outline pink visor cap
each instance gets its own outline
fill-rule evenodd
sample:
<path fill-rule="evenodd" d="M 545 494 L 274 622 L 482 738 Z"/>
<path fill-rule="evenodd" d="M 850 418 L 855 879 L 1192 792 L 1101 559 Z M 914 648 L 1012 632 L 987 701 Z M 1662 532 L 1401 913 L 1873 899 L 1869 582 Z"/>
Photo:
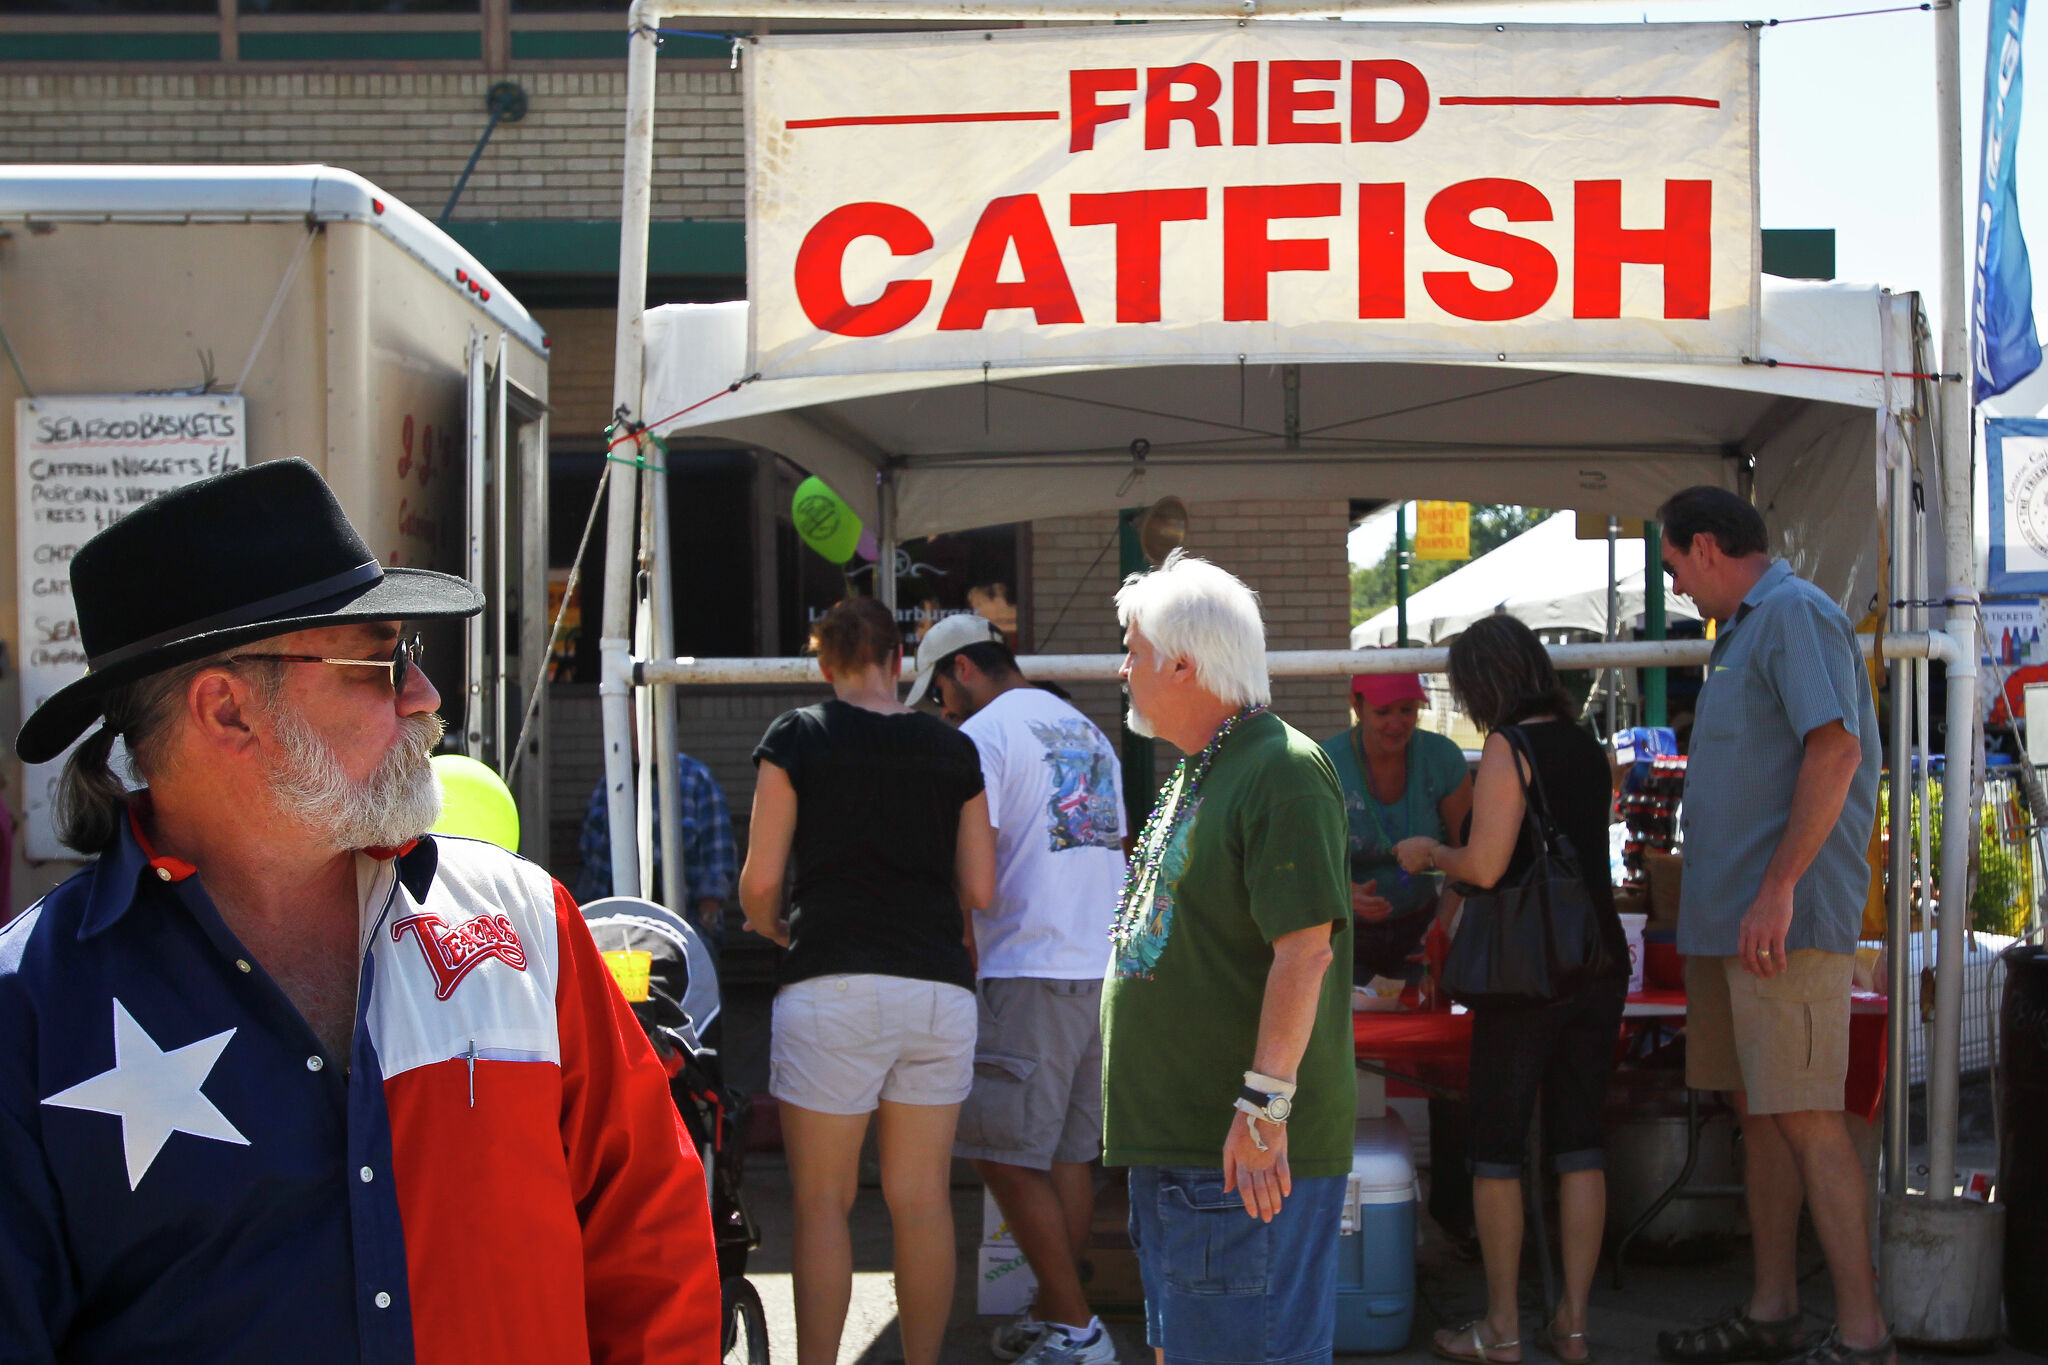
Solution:
<path fill-rule="evenodd" d="M 1365 706 L 1377 708 L 1408 700 L 1426 703 L 1428 698 L 1419 676 L 1414 673 L 1389 673 L 1385 674 L 1356 674 L 1351 678 L 1351 691 L 1360 698 Z"/>

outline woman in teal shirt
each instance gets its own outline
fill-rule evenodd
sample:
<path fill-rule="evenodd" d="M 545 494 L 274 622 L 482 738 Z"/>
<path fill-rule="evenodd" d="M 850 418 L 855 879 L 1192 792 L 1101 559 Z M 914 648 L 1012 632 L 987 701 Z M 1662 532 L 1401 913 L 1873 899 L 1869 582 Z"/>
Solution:
<path fill-rule="evenodd" d="M 1447 737 L 1418 729 L 1417 717 L 1427 697 L 1418 675 L 1410 674 L 1355 674 L 1351 684 L 1354 726 L 1322 743 L 1342 782 L 1349 825 L 1356 980 L 1362 984 L 1373 976 L 1402 977 L 1438 906 L 1439 877 L 1404 872 L 1393 850 L 1401 840 L 1421 835 L 1442 840 L 1458 838 L 1472 804 L 1472 785 L 1463 751 Z"/>

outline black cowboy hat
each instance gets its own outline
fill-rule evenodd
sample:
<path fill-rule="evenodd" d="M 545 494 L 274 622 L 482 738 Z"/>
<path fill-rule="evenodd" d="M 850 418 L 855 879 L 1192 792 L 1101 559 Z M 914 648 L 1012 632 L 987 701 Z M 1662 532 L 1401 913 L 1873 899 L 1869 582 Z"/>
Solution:
<path fill-rule="evenodd" d="M 467 617 L 483 610 L 483 595 L 465 581 L 439 572 L 380 566 L 315 468 L 299 458 L 272 460 L 194 483 L 159 497 L 88 540 L 71 560 L 71 588 L 89 672 L 44 700 L 21 728 L 15 749 L 24 763 L 46 762 L 58 756 L 102 715 L 105 693 L 149 675 L 249 642 L 314 627 L 364 621 Z"/>

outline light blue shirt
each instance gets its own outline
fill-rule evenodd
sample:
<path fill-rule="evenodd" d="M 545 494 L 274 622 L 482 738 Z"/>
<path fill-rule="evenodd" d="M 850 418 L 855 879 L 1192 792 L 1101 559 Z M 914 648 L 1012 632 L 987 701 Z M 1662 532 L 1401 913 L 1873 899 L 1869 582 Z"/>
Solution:
<path fill-rule="evenodd" d="M 1718 635 L 1695 713 L 1684 792 L 1684 875 L 1677 945 L 1683 955 L 1735 956 L 1741 924 L 1788 823 L 1806 735 L 1835 720 L 1861 741 L 1862 755 L 1840 818 L 1813 862 L 1795 885 L 1787 948 L 1850 954 L 1856 947 L 1870 875 L 1866 852 L 1877 808 L 1881 748 L 1873 699 L 1852 626 L 1835 602 L 1775 560 Z"/>

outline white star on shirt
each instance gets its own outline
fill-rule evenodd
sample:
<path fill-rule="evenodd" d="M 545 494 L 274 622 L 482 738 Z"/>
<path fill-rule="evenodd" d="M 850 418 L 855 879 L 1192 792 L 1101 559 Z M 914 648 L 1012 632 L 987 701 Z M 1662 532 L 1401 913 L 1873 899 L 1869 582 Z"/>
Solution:
<path fill-rule="evenodd" d="M 117 999 L 112 1001 L 115 1067 L 43 1100 L 42 1104 L 112 1114 L 121 1118 L 127 1171 L 132 1191 L 136 1188 L 173 1131 L 246 1146 L 249 1142 L 199 1089 L 236 1031 L 232 1029 L 166 1052 L 160 1048 Z"/>

